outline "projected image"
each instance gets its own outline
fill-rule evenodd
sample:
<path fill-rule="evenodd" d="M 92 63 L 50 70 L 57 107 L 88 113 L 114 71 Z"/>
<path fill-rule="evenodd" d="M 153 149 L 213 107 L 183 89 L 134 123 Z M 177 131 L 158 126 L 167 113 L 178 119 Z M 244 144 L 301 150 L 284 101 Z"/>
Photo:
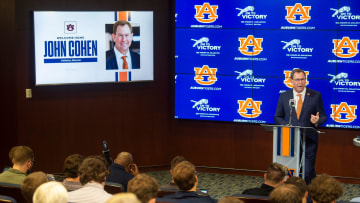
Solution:
<path fill-rule="evenodd" d="M 360 39 L 360 2 L 347 0 L 333 0 L 327 1 L 326 5 L 321 1 L 287 1 L 249 0 L 240 1 L 232 0 L 226 2 L 217 0 L 209 2 L 203 1 L 188 0 L 175 2 L 175 73 L 176 77 L 175 90 L 175 117 L 181 119 L 194 119 L 252 123 L 263 123 L 274 124 L 274 115 L 280 94 L 293 88 L 290 78 L 291 71 L 295 68 L 304 69 L 306 76 L 306 84 L 308 88 L 321 92 L 327 120 L 322 126 L 340 128 L 360 128 L 359 111 L 358 107 L 360 99 L 360 72 L 358 67 L 360 63 L 359 45 Z"/>

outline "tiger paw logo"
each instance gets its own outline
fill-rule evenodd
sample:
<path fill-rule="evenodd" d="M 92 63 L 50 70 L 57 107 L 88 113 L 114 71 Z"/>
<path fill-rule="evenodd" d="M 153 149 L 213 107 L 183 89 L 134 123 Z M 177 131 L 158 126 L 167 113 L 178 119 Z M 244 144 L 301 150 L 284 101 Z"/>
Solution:
<path fill-rule="evenodd" d="M 350 123 L 354 121 L 357 117 L 355 113 L 356 108 L 357 110 L 357 105 L 348 105 L 348 103 L 346 102 L 342 102 L 338 105 L 339 104 L 331 104 L 332 114 L 329 116 L 335 121 L 341 123 Z"/>
<path fill-rule="evenodd" d="M 194 17 L 195 17 L 198 22 L 203 23 L 211 23 L 216 21 L 218 17 L 217 13 L 218 5 L 211 5 L 207 2 L 204 2 L 203 5 L 195 5 L 196 13 Z"/>
<path fill-rule="evenodd" d="M 217 68 L 211 68 L 207 65 L 203 65 L 200 69 L 200 67 L 194 67 L 195 75 L 194 79 L 198 84 L 203 85 L 210 85 L 214 84 L 217 80 L 216 74 L 217 70 Z"/>
<path fill-rule="evenodd" d="M 333 39 L 334 47 L 335 48 L 331 51 L 333 52 L 335 56 L 337 56 L 341 58 L 351 58 L 355 56 L 359 53 L 358 46 L 359 41 L 358 39 L 354 39 L 352 40 L 348 37 L 346 36 L 341 39 Z"/>
<path fill-rule="evenodd" d="M 301 3 L 297 3 L 293 6 L 286 6 L 287 14 L 285 18 L 288 22 L 292 24 L 299 25 L 307 23 L 311 18 L 310 15 L 311 6 L 302 6 L 302 4 Z"/>
<path fill-rule="evenodd" d="M 261 115 L 262 113 L 260 106 L 262 103 L 262 101 L 255 101 L 251 98 L 247 98 L 246 100 L 238 100 L 239 107 L 238 112 L 242 117 L 249 118 L 255 118 Z"/>
<path fill-rule="evenodd" d="M 243 38 L 239 37 L 238 40 L 240 41 L 240 45 L 239 50 L 243 55 L 252 56 L 258 55 L 259 54 L 263 51 L 262 44 L 263 38 L 256 38 L 252 35 L 248 35 L 247 38 Z"/>
<path fill-rule="evenodd" d="M 290 70 L 284 70 L 283 72 L 285 76 L 285 78 L 283 82 L 288 88 L 293 88 L 293 85 L 291 84 L 291 80 L 290 76 L 292 71 Z M 306 75 L 306 85 L 310 84 L 309 83 L 309 81 L 307 80 L 309 73 L 309 71 L 304 71 Z"/>

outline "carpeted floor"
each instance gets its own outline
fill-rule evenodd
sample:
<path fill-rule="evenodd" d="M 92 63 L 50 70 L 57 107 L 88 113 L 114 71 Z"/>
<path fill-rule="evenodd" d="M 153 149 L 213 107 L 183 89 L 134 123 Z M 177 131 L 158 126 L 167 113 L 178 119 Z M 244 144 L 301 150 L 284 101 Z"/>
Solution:
<path fill-rule="evenodd" d="M 199 180 L 199 184 L 198 189 L 207 189 L 210 196 L 216 199 L 220 199 L 226 196 L 230 196 L 234 194 L 241 194 L 245 189 L 255 187 L 259 187 L 263 182 L 263 177 L 259 177 L 239 175 L 224 174 L 212 173 L 208 173 L 200 172 L 198 175 Z M 360 185 L 352 184 L 343 184 L 344 190 L 345 191 L 343 195 L 339 200 L 348 201 L 354 197 L 360 197 Z M 147 172 L 147 174 L 153 177 L 158 181 L 159 185 L 167 184 L 171 180 L 171 176 L 169 171 L 155 171 L 151 172 Z"/>

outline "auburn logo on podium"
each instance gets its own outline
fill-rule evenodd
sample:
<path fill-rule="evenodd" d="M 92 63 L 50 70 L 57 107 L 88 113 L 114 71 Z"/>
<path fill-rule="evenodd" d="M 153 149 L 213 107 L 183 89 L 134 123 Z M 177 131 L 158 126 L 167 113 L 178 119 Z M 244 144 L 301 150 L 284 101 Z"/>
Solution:
<path fill-rule="evenodd" d="M 288 88 L 293 88 L 293 85 L 291 84 L 291 80 L 290 76 L 292 71 L 290 70 L 284 70 L 283 72 L 285 76 L 285 78 L 283 82 Z M 306 85 L 310 84 L 309 83 L 309 81 L 307 80 L 309 73 L 309 71 L 304 71 L 306 75 Z"/>
<path fill-rule="evenodd" d="M 194 67 L 195 75 L 194 79 L 198 84 L 203 85 L 210 85 L 214 84 L 217 80 L 216 74 L 217 70 L 217 68 L 211 68 L 207 65 L 203 65 L 200 69 L 200 67 Z"/>
<path fill-rule="evenodd" d="M 216 21 L 218 17 L 217 13 L 218 5 L 211 5 L 207 2 L 204 2 L 203 5 L 195 5 L 196 13 L 194 17 L 195 17 L 198 22 L 205 23 L 211 23 Z"/>
<path fill-rule="evenodd" d="M 255 101 L 251 98 L 247 98 L 246 100 L 238 100 L 239 107 L 238 112 L 242 117 L 249 118 L 255 118 L 261 115 L 262 111 L 261 112 L 260 106 L 262 103 L 262 101 Z"/>
<path fill-rule="evenodd" d="M 286 6 L 287 14 L 285 18 L 289 23 L 297 25 L 305 24 L 306 23 L 311 19 L 310 14 L 311 6 L 302 6 L 302 4 L 301 3 L 297 3 L 293 6 Z M 298 16 L 298 20 L 297 18 Z"/>
<path fill-rule="evenodd" d="M 255 38 L 253 35 L 249 35 L 245 38 L 238 37 L 240 38 L 237 39 L 240 41 L 240 45 L 239 50 L 242 54 L 249 56 L 254 56 L 259 54 L 263 51 L 262 44 L 263 38 Z M 249 48 L 252 47 L 252 49 Z"/>
<path fill-rule="evenodd" d="M 351 40 L 350 38 L 346 36 L 341 39 L 333 39 L 334 47 L 334 48 L 332 51 L 334 54 L 335 55 L 341 58 L 351 58 L 355 56 L 359 53 L 358 45 L 359 41 L 358 39 Z"/>
<path fill-rule="evenodd" d="M 354 121 L 357 117 L 355 113 L 356 108 L 357 110 L 357 105 L 348 105 L 348 103 L 346 102 L 341 102 L 339 105 L 335 104 L 331 104 L 332 114 L 330 115 L 333 120 L 340 123 L 350 123 Z"/>

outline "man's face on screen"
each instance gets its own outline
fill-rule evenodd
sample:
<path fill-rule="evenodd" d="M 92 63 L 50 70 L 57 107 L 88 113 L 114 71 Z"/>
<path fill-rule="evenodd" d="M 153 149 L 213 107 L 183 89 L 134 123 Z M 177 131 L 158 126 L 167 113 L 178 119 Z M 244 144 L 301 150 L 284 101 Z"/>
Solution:
<path fill-rule="evenodd" d="M 115 46 L 118 51 L 125 55 L 128 51 L 132 41 L 133 36 L 133 32 L 132 34 L 128 25 L 122 25 L 124 26 L 119 25 L 116 30 L 116 34 L 112 34 L 113 41 L 115 42 Z"/>
<path fill-rule="evenodd" d="M 291 82 L 295 91 L 299 93 L 303 91 L 306 86 L 306 77 L 304 73 L 302 72 L 295 72 L 293 78 L 292 77 Z"/>

